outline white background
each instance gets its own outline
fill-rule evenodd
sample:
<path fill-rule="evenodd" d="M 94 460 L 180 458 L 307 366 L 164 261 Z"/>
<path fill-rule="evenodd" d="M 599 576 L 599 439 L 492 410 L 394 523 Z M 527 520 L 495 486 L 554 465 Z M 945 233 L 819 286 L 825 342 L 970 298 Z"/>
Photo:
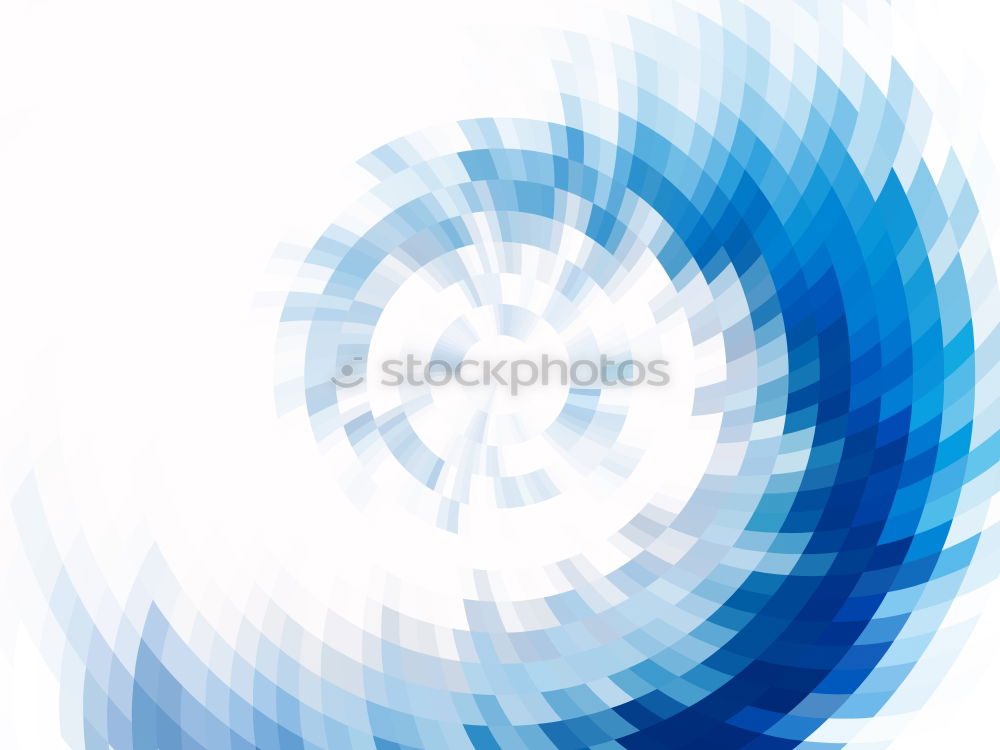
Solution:
<path fill-rule="evenodd" d="M 162 545 L 188 587 L 203 579 L 204 548 L 218 545 L 213 565 L 216 583 L 239 603 L 267 561 L 248 569 L 272 523 L 328 501 L 329 480 L 301 423 L 275 420 L 273 401 L 273 311 L 264 292 L 283 289 L 284 278 L 270 274 L 271 258 L 280 243 L 308 246 L 365 186 L 351 165 L 357 157 L 401 134 L 474 116 L 560 117 L 541 35 L 531 29 L 599 24 L 587 4 L 547 0 L 501 2 L 178 2 L 159 4 L 5 0 L 0 15 L 0 353 L 1 447 L 15 472 L 21 464 L 52 468 L 46 489 L 56 525 L 70 538 L 77 523 L 103 557 L 113 590 L 124 597 L 151 536 Z M 896 14 L 902 46 L 945 74 L 946 85 L 929 75 L 923 81 L 967 160 L 976 161 L 975 134 L 980 134 L 994 154 L 1000 150 L 1000 102 L 995 5 L 981 2 L 873 2 L 873 16 Z M 996 748 L 995 713 L 1000 697 L 994 654 L 1000 613 L 995 600 L 941 691 L 899 733 L 894 749 Z M 0 681 L 0 727 L 10 727 L 12 747 L 58 748 L 56 684 L 20 629 L 14 658 L 0 668 L 11 677 Z M 269 552 L 291 570 L 315 569 L 323 554 L 310 552 L 308 530 Z M 0 547 L 9 550 L 16 540 L 5 518 Z"/>

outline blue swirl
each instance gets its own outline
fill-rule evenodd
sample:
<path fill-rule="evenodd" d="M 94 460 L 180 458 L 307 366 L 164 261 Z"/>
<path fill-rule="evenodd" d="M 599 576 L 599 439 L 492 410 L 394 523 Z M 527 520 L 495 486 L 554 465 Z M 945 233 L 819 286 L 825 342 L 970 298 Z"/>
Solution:
<path fill-rule="evenodd" d="M 210 666 L 151 603 L 134 653 L 124 656 L 77 624 L 67 637 L 86 644 L 85 747 L 296 750 L 310 748 L 744 748 L 841 747 L 809 739 L 829 720 L 875 717 L 915 666 L 963 583 L 981 536 L 955 520 L 983 506 L 998 453 L 994 390 L 985 386 L 997 363 L 996 278 L 986 256 L 977 200 L 954 154 L 936 177 L 921 156 L 931 112 L 897 64 L 884 91 L 847 55 L 837 78 L 802 55 L 790 80 L 767 59 L 767 23 L 748 24 L 747 39 L 702 20 L 699 44 L 633 20 L 633 49 L 616 48 L 619 107 L 613 113 L 587 97 L 580 68 L 561 67 L 565 122 L 483 118 L 459 123 L 443 140 L 415 135 L 381 147 L 361 162 L 379 181 L 371 196 L 386 211 L 358 233 L 335 224 L 311 249 L 304 276 L 322 279 L 322 289 L 289 295 L 281 320 L 308 327 L 301 394 L 318 441 L 347 440 L 362 463 L 390 455 L 414 482 L 413 512 L 449 533 L 461 535 L 470 493 L 460 482 L 472 473 L 466 458 L 441 455 L 418 432 L 420 399 L 380 413 L 329 383 L 338 363 L 369 355 L 373 332 L 394 293 L 409 275 L 423 274 L 441 289 L 454 287 L 497 319 L 497 333 L 516 337 L 537 323 L 515 309 L 487 276 L 519 273 L 521 252 L 554 253 L 558 238 L 572 230 L 590 243 L 579 259 L 538 277 L 553 289 L 543 320 L 569 319 L 583 294 L 608 293 L 614 279 L 635 269 L 643 247 L 655 256 L 690 327 L 693 346 L 722 340 L 728 377 L 696 384 L 691 414 L 719 417 L 718 444 L 698 485 L 675 514 L 651 500 L 612 537 L 632 552 L 629 561 L 602 575 L 573 558 L 554 565 L 573 585 L 543 598 L 519 600 L 484 590 L 463 602 L 468 626 L 449 630 L 382 605 L 378 626 L 360 633 L 366 655 L 356 659 L 274 610 L 266 633 L 250 628 L 240 648 L 220 642 Z M 544 435 L 568 455 L 590 440 L 596 465 L 622 467 L 621 423 L 602 393 L 571 392 Z M 566 489 L 546 469 L 506 475 L 499 464 L 485 467 L 501 508 L 529 506 Z M 479 273 L 460 251 L 474 246 L 484 224 L 493 232 L 493 269 Z M 698 88 L 697 118 L 666 93 L 693 79 Z M 459 321 L 440 345 L 463 353 Z M 319 654 L 320 670 L 306 665 L 301 654 Z M 622 351 L 633 343 L 616 333 Z"/>

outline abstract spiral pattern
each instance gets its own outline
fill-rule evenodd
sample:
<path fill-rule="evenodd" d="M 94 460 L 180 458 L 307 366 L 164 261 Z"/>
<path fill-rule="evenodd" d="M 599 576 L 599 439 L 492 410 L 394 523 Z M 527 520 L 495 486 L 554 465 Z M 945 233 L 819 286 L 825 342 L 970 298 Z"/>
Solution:
<path fill-rule="evenodd" d="M 885 91 L 847 54 L 835 72 L 799 54 L 789 69 L 772 64 L 769 23 L 743 11 L 740 24 L 724 28 L 692 15 L 695 39 L 632 20 L 632 47 L 613 49 L 616 110 L 597 100 L 586 38 L 568 37 L 574 60 L 558 64 L 565 121 L 479 119 L 420 133 L 381 147 L 361 162 L 379 181 L 368 196 L 314 245 L 284 308 L 280 405 L 305 405 L 314 434 L 358 506 L 388 504 L 443 538 L 486 545 L 493 531 L 526 540 L 524 548 L 481 551 L 490 563 L 458 563 L 464 588 L 442 607 L 416 604 L 391 586 L 373 594 L 360 624 L 332 608 L 323 633 L 315 634 L 275 608 L 231 644 L 204 627 L 187 639 L 171 623 L 168 603 L 153 599 L 134 633 L 124 621 L 117 643 L 100 636 L 61 574 L 43 566 L 39 574 L 81 665 L 83 748 L 374 748 L 775 748 L 844 746 L 823 727 L 876 715 L 909 675 L 960 588 L 978 544 L 999 444 L 996 437 L 997 289 L 975 195 L 954 156 L 934 175 L 922 156 L 932 116 L 903 69 L 895 65 Z M 343 364 L 410 349 L 425 359 L 473 357 L 483 346 L 556 353 L 572 359 L 663 357 L 671 362 L 671 385 L 663 390 L 561 387 L 523 398 L 425 387 L 334 386 L 329 379 Z M 27 484 L 20 508 L 25 533 L 39 534 Z"/>

